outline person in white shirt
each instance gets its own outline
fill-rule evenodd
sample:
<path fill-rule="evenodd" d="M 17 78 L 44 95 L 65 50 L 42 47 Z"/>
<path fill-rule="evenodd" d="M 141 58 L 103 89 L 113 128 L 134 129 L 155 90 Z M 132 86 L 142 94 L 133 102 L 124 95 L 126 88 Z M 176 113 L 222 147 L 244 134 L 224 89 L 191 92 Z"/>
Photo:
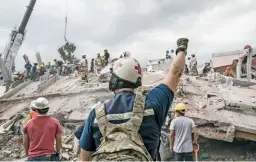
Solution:
<path fill-rule="evenodd" d="M 80 65 L 81 79 L 87 82 L 88 82 L 87 73 L 88 75 L 88 63 L 86 57 L 86 55 L 83 55 L 81 61 L 80 60 Z"/>

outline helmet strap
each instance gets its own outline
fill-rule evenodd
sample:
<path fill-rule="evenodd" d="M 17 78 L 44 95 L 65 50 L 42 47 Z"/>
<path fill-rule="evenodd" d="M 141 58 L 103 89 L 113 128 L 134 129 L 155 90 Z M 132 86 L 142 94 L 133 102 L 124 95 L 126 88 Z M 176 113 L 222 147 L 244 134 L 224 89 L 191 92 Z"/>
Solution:
<path fill-rule="evenodd" d="M 109 82 L 109 90 L 112 91 L 113 91 L 124 88 L 129 88 L 133 89 L 138 88 L 141 84 L 141 82 L 139 78 L 137 82 L 136 83 L 136 84 L 130 82 L 125 80 L 121 79 L 118 77 L 117 77 L 113 72 Z"/>

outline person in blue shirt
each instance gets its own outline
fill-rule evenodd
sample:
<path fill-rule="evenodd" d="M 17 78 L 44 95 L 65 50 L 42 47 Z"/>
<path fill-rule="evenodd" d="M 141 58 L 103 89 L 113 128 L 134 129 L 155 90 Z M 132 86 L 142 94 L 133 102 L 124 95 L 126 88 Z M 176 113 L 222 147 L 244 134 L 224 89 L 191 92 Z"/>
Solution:
<path fill-rule="evenodd" d="M 185 66 L 185 57 L 187 49 L 188 39 L 182 38 L 177 41 L 178 47 L 176 51 L 176 56 L 171 65 L 168 73 L 161 84 L 157 86 L 148 93 L 146 97 L 143 121 L 142 122 L 139 132 L 143 140 L 145 146 L 154 161 L 156 158 L 160 140 L 161 128 L 164 123 L 166 117 L 169 109 L 173 101 L 174 95 Z M 109 89 L 115 93 L 115 95 L 113 99 L 104 103 L 108 121 L 114 124 L 119 124 L 128 121 L 132 115 L 134 101 L 136 94 L 136 88 L 140 87 L 142 83 L 142 71 L 139 62 L 133 58 L 130 57 L 126 58 L 121 58 L 115 62 L 111 71 L 112 75 L 109 84 Z M 80 145 L 81 149 L 80 158 L 81 161 L 89 161 L 91 156 L 100 145 L 100 140 L 102 136 L 95 118 L 95 109 L 92 109 L 87 119 L 84 124 L 83 132 L 80 138 Z"/>

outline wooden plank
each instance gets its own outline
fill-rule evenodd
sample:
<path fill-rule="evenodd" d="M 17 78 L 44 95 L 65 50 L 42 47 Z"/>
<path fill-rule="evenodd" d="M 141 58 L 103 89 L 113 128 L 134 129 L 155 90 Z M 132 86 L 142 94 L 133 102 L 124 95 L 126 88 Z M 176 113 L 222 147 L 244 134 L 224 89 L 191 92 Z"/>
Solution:
<path fill-rule="evenodd" d="M 256 141 L 256 134 L 254 133 L 247 132 L 236 130 L 235 133 L 235 137 L 241 138 L 249 140 Z"/>

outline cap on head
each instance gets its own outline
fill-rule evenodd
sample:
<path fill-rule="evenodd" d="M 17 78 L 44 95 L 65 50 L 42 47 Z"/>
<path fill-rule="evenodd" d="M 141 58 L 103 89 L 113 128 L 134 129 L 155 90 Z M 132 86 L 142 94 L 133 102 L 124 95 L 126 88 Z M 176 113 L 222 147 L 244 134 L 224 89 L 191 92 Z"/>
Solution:
<path fill-rule="evenodd" d="M 187 109 L 186 105 L 182 103 L 178 103 L 175 107 L 175 110 L 178 111 L 185 111 Z"/>
<path fill-rule="evenodd" d="M 195 54 L 191 54 L 192 57 L 195 57 Z"/>
<path fill-rule="evenodd" d="M 105 47 L 104 51 L 108 51 Z"/>
<path fill-rule="evenodd" d="M 46 98 L 42 97 L 39 98 L 35 100 L 35 104 L 34 104 L 36 109 L 40 109 L 38 110 L 49 108 L 49 102 Z"/>

